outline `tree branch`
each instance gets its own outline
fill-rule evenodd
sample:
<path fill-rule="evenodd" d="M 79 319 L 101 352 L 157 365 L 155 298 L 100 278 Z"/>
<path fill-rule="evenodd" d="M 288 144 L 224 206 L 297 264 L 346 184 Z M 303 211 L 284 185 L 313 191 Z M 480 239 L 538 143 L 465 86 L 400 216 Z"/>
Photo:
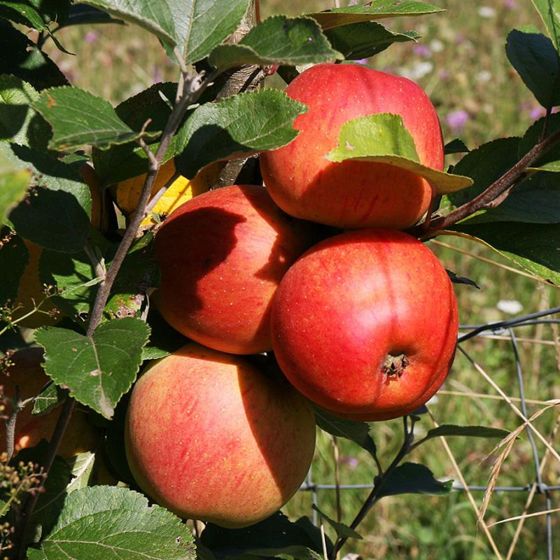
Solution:
<path fill-rule="evenodd" d="M 168 148 L 172 138 L 183 119 L 189 106 L 195 102 L 216 77 L 217 73 L 212 73 L 206 77 L 202 74 L 190 75 L 182 71 L 182 77 L 179 82 L 176 103 L 163 131 L 158 149 L 154 156 L 145 144 L 146 149 L 150 151 L 149 160 L 149 170 L 142 188 L 140 199 L 118 247 L 113 259 L 98 289 L 94 303 L 89 318 L 86 336 L 91 337 L 101 321 L 103 312 L 115 280 L 127 254 L 135 238 L 141 222 L 144 217 L 154 181 Z M 48 476 L 64 434 L 76 405 L 75 401 L 67 395 L 63 408 L 59 417 L 52 437 L 50 441 L 48 453 L 44 467 L 45 476 L 44 485 Z M 21 518 L 16 529 L 18 537 L 16 558 L 23 560 L 26 554 L 26 536 L 29 529 L 29 522 L 35 508 L 38 497 L 38 493 L 27 498 Z"/>
<path fill-rule="evenodd" d="M 495 207 L 506 199 L 511 190 L 524 175 L 529 167 L 560 141 L 560 131 L 556 131 L 538 143 L 511 168 L 475 198 L 459 207 L 445 216 L 433 220 L 425 230 L 415 228 L 417 233 L 424 239 L 432 237 L 439 231 L 449 227 L 478 211 Z"/>
<path fill-rule="evenodd" d="M 351 529 L 356 530 L 367 514 L 380 498 L 380 494 L 386 480 L 395 470 L 406 455 L 410 452 L 414 439 L 414 427 L 415 421 L 414 417 L 403 416 L 403 429 L 404 435 L 402 445 L 397 454 L 389 466 L 383 473 L 374 479 L 374 487 L 366 499 L 350 526 Z M 331 556 L 331 560 L 336 560 L 339 552 L 349 538 L 345 536 L 337 539 L 333 548 Z M 408 427 L 408 418 L 411 423 L 410 430 Z"/>

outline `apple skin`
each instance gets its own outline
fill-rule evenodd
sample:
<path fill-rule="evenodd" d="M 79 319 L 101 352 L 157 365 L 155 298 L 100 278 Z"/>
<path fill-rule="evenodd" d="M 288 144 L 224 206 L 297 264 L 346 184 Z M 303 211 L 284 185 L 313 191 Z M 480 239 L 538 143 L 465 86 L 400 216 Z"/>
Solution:
<path fill-rule="evenodd" d="M 272 308 L 272 330 L 274 351 L 280 367 L 290 382 L 309 399 L 325 409 L 346 418 L 369 421 L 385 420 L 411 413 L 426 402 L 442 385 L 450 369 L 454 356 L 458 331 L 458 313 L 453 287 L 443 266 L 428 248 L 412 236 L 396 230 L 364 229 L 331 237 L 312 248 L 287 272 L 277 291 Z"/>
<path fill-rule="evenodd" d="M 15 398 L 17 385 L 19 390 L 19 399 L 24 400 L 37 396 L 49 380 L 42 367 L 43 351 L 38 348 L 29 348 L 17 351 L 10 359 L 12 365 L 3 370 L 0 374 L 0 384 L 3 388 L 3 394 L 10 399 Z M 33 404 L 28 404 L 17 416 L 15 433 L 14 452 L 37 445 L 42 439 L 49 440 L 52 435 L 62 409 L 60 406 L 42 415 L 32 415 Z M 58 454 L 67 459 L 85 451 L 93 451 L 101 440 L 98 432 L 88 421 L 86 412 L 80 409 L 75 409 L 59 449 Z M 0 422 L 0 452 L 6 451 L 6 427 L 4 422 Z M 11 414 L 11 407 L 8 403 L 5 415 Z"/>
<path fill-rule="evenodd" d="M 410 172 L 382 163 L 358 161 L 331 162 L 325 157 L 338 143 L 339 132 L 345 122 L 363 116 L 381 113 L 399 114 L 414 139 L 420 163 L 442 171 L 444 159 L 443 142 L 438 116 L 431 102 L 423 90 L 411 80 L 353 64 L 319 64 L 305 71 L 292 81 L 285 91 L 290 97 L 307 105 L 307 112 L 297 117 L 293 127 L 300 132 L 295 140 L 281 148 L 261 154 L 260 162 L 263 178 L 273 200 L 286 212 L 296 217 L 342 228 L 385 227 L 403 229 L 416 223 L 428 209 L 432 198 L 432 188 L 426 180 Z"/>
<path fill-rule="evenodd" d="M 282 376 L 271 376 L 246 358 L 217 352 L 191 343 L 151 366 L 134 386 L 125 423 L 125 440 L 128 462 L 137 483 L 154 500 L 182 517 L 207 521 L 229 528 L 238 528 L 253 524 L 267 517 L 283 506 L 297 490 L 307 474 L 314 452 L 316 425 L 314 415 L 305 399 L 294 390 Z"/>
<path fill-rule="evenodd" d="M 285 214 L 273 202 L 264 187 L 248 185 L 232 185 L 200 195 L 184 204 L 170 215 L 156 235 L 156 256 L 161 272 L 161 283 L 154 299 L 161 314 L 170 325 L 184 335 L 210 348 L 236 354 L 252 354 L 271 349 L 269 321 L 271 301 L 278 284 L 290 265 L 306 250 L 319 239 L 316 225 L 297 220 Z"/>

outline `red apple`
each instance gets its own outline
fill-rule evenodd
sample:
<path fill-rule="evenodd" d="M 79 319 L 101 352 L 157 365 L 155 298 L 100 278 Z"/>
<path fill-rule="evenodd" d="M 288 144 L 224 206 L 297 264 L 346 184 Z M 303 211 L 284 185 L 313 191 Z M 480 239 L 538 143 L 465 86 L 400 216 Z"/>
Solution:
<path fill-rule="evenodd" d="M 428 209 L 432 196 L 432 188 L 426 180 L 408 171 L 380 163 L 349 160 L 335 164 L 326 159 L 327 154 L 337 146 L 340 129 L 345 122 L 359 117 L 381 113 L 399 114 L 414 139 L 420 163 L 439 170 L 443 169 L 443 142 L 438 118 L 435 109 L 424 91 L 415 83 L 407 79 L 353 64 L 319 64 L 305 71 L 290 83 L 285 91 L 290 97 L 307 105 L 307 112 L 297 117 L 294 126 L 300 132 L 295 140 L 282 148 L 261 154 L 262 174 L 271 196 L 282 209 L 293 216 L 343 228 L 386 227 L 401 229 L 413 225 Z"/>
<path fill-rule="evenodd" d="M 305 478 L 313 456 L 315 439 L 315 418 L 306 401 L 280 376 L 276 378 L 262 371 L 245 358 L 221 353 L 191 343 L 152 366 L 134 386 L 127 414 L 125 437 L 127 458 L 133 474 L 140 487 L 157 502 L 183 517 L 209 521 L 225 527 L 243 527 L 264 519 L 281 507 L 297 490 Z"/>
<path fill-rule="evenodd" d="M 366 229 L 341 234 L 321 242 L 305 254 L 286 274 L 279 287 L 273 303 L 272 320 L 273 346 L 280 367 L 295 387 L 320 406 L 344 417 L 369 421 L 390 419 L 410 413 L 426 402 L 444 382 L 453 361 L 458 330 L 457 304 L 452 285 L 444 268 L 430 250 L 412 236 L 395 230 Z"/>
<path fill-rule="evenodd" d="M 296 220 L 282 212 L 273 202 L 264 187 L 244 185 L 226 187 L 203 194 L 187 202 L 169 216 L 156 236 L 156 255 L 161 271 L 161 284 L 155 300 L 165 321 L 186 336 L 213 349 L 238 354 L 260 353 L 271 348 L 269 321 L 271 300 L 282 277 L 292 263 L 317 240 L 315 225 Z"/>

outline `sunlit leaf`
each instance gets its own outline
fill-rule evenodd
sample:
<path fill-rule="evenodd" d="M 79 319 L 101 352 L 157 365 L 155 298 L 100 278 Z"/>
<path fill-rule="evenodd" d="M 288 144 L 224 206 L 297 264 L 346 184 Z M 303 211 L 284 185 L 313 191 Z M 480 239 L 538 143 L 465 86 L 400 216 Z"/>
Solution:
<path fill-rule="evenodd" d="M 381 113 L 350 120 L 342 126 L 337 147 L 326 155 L 329 160 L 335 162 L 350 160 L 368 161 L 392 165 L 412 172 L 425 178 L 432 184 L 439 194 L 450 193 L 470 186 L 473 182 L 467 177 L 447 173 L 424 166 L 419 161 L 413 138 L 405 127 L 401 116 L 385 113 Z"/>

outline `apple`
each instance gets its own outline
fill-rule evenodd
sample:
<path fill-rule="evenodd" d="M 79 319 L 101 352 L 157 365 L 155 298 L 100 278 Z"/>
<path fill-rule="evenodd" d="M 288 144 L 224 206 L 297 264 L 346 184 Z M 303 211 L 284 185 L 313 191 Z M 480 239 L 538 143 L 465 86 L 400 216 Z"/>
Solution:
<path fill-rule="evenodd" d="M 370 421 L 391 419 L 411 413 L 426 402 L 442 385 L 450 369 L 454 356 L 458 331 L 458 319 L 456 299 L 448 274 L 439 261 L 423 243 L 402 231 L 371 228 L 339 234 L 316 245 L 298 260 L 283 278 L 273 302 L 272 315 L 273 348 L 280 367 L 291 383 L 312 401 L 327 410 L 350 419 Z"/>
<path fill-rule="evenodd" d="M 40 348 L 27 348 L 16 352 L 10 359 L 10 365 L 1 369 L 0 376 L 0 382 L 7 407 L 3 414 L 9 417 L 12 410 L 12 400 L 16 398 L 16 386 L 19 392 L 19 399 L 23 401 L 37 396 L 49 381 L 41 366 L 43 354 Z M 33 403 L 29 403 L 17 414 L 14 444 L 14 449 L 16 453 L 22 449 L 32 447 L 38 444 L 42 439 L 49 440 L 54 430 L 62 407 L 57 407 L 42 415 L 32 415 Z M 65 458 L 70 458 L 79 453 L 95 449 L 100 439 L 98 432 L 88 421 L 86 412 L 78 408 L 74 412 L 59 449 L 58 454 Z M 6 451 L 6 427 L 4 422 L 0 422 L 0 452 Z"/>
<path fill-rule="evenodd" d="M 272 375 L 246 358 L 222 353 L 191 343 L 157 362 L 143 374 L 133 388 L 125 425 L 125 444 L 129 465 L 138 485 L 154 500 L 182 517 L 201 520 L 232 528 L 248 526 L 267 517 L 283 506 L 297 490 L 306 476 L 314 453 L 316 420 L 307 402 L 279 374 Z"/>
<path fill-rule="evenodd" d="M 232 185 L 203 194 L 187 202 L 169 216 L 156 235 L 156 256 L 161 272 L 160 287 L 154 298 L 158 308 L 166 321 L 179 332 L 197 342 L 214 349 L 235 354 L 250 354 L 271 349 L 269 318 L 271 300 L 282 277 L 294 261 L 317 240 L 317 228 L 312 224 L 296 220 L 282 212 L 273 202 L 264 187 L 249 185 Z"/>
<path fill-rule="evenodd" d="M 337 146 L 340 129 L 345 122 L 363 116 L 384 113 L 396 114 L 401 116 L 415 143 L 420 162 L 429 167 L 442 171 L 444 154 L 442 135 L 437 114 L 425 92 L 415 83 L 407 79 L 354 64 L 319 64 L 306 70 L 291 82 L 285 91 L 290 97 L 307 105 L 307 112 L 297 117 L 293 126 L 300 132 L 295 140 L 281 148 L 261 154 L 261 169 L 264 180 L 272 198 L 283 210 L 293 216 L 342 228 L 385 227 L 403 229 L 416 223 L 428 209 L 432 198 L 432 188 L 426 180 L 411 172 L 382 163 L 359 161 L 330 162 L 325 156 Z"/>

